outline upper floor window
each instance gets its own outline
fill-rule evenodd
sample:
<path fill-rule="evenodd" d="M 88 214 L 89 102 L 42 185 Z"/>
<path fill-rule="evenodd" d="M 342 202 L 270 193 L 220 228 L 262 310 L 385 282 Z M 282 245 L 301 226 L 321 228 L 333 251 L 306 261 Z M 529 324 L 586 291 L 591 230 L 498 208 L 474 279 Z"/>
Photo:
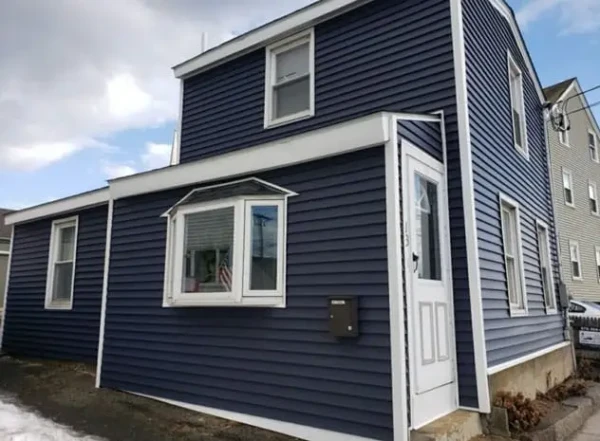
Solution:
<path fill-rule="evenodd" d="M 562 170 L 564 194 L 565 204 L 569 206 L 574 207 L 575 203 L 574 201 L 573 184 L 573 179 L 571 171 L 563 168 Z"/>
<path fill-rule="evenodd" d="M 589 133 L 588 131 L 588 144 L 592 161 L 597 162 L 599 162 L 598 145 L 598 141 L 597 137 L 595 133 L 590 131 Z"/>
<path fill-rule="evenodd" d="M 566 146 L 570 146 L 569 139 L 569 130 L 559 130 L 558 132 L 559 142 L 564 145 Z"/>
<path fill-rule="evenodd" d="M 581 268 L 581 262 L 579 244 L 577 241 L 569 241 L 570 256 L 572 276 L 573 280 L 582 280 L 583 278 Z"/>
<path fill-rule="evenodd" d="M 513 127 L 513 137 L 515 148 L 526 157 L 528 157 L 528 152 L 526 130 L 526 124 L 523 89 L 523 77 L 520 69 L 509 53 L 508 57 L 509 77 L 510 96 Z"/>
<path fill-rule="evenodd" d="M 598 200 L 597 187 L 596 183 L 592 181 L 589 181 L 588 184 L 589 196 L 590 210 L 592 214 L 596 215 L 600 215 L 600 208 L 598 204 Z"/>
<path fill-rule="evenodd" d="M 167 233 L 167 250 L 165 292 L 165 306 L 263 306 L 280 307 L 285 305 L 285 275 L 286 201 L 291 192 L 268 183 L 253 178 L 227 184 L 197 189 L 188 194 L 164 215 L 169 218 Z"/>
<path fill-rule="evenodd" d="M 549 235 L 549 230 L 547 225 L 541 221 L 537 221 L 537 233 L 539 257 L 541 273 L 542 285 L 544 295 L 545 305 L 547 312 L 554 311 L 556 310 L 556 299 L 554 289 L 554 281 L 552 272 Z"/>
<path fill-rule="evenodd" d="M 595 250 L 595 255 L 597 274 L 598 281 L 600 284 L 600 247 L 596 245 Z"/>
<path fill-rule="evenodd" d="M 313 116 L 315 104 L 314 82 L 315 78 L 314 57 L 314 31 L 311 29 L 269 46 L 266 50 L 266 69 L 265 74 L 266 82 L 265 105 L 265 128 L 276 126 Z"/>
<path fill-rule="evenodd" d="M 501 221 L 503 242 L 504 248 L 505 266 L 508 296 L 512 315 L 527 312 L 527 306 L 525 293 L 524 272 L 521 245 L 520 223 L 519 208 L 518 203 L 502 195 L 500 199 Z"/>
<path fill-rule="evenodd" d="M 76 253 L 78 229 L 78 217 L 57 220 L 52 223 L 50 242 L 45 304 L 46 309 L 72 309 L 75 269 Z"/>

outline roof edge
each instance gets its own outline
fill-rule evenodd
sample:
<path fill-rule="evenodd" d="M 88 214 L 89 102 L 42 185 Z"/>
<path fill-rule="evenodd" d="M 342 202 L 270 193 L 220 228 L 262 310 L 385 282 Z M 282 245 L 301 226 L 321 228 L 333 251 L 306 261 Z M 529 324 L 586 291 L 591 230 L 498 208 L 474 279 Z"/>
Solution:
<path fill-rule="evenodd" d="M 27 208 L 7 214 L 4 219 L 6 225 L 10 225 L 19 224 L 65 213 L 72 211 L 103 204 L 108 202 L 110 198 L 109 187 L 98 189 L 53 201 Z"/>

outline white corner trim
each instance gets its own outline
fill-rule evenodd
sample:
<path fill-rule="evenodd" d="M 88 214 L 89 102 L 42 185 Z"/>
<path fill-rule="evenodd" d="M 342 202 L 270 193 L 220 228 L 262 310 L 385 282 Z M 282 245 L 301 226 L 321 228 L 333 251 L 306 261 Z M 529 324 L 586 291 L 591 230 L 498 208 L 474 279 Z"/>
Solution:
<path fill-rule="evenodd" d="M 113 217 L 114 201 L 110 199 L 108 207 L 107 226 L 106 232 L 105 251 L 102 294 L 99 338 L 97 354 L 97 363 L 96 370 L 95 387 L 99 389 L 101 382 L 101 374 L 103 358 L 105 328 L 108 288 L 108 282 L 110 261 L 111 245 L 112 231 Z"/>
<path fill-rule="evenodd" d="M 572 344 L 570 341 L 565 341 L 560 343 L 535 352 L 518 358 L 492 367 L 488 368 L 487 373 L 489 375 L 493 375 L 508 369 L 514 367 L 550 353 L 563 348 Z"/>
<path fill-rule="evenodd" d="M 109 189 L 106 187 L 104 188 L 80 194 L 66 198 L 10 213 L 5 216 L 5 225 L 11 225 L 34 220 L 41 218 L 48 217 L 84 208 L 102 204 L 107 202 L 109 198 Z"/>
<path fill-rule="evenodd" d="M 221 179 L 297 164 L 385 144 L 390 138 L 388 120 L 390 114 L 381 112 L 372 115 L 273 142 L 244 149 L 198 161 L 121 178 L 110 181 L 110 194 L 113 199 L 148 193 Z"/>
<path fill-rule="evenodd" d="M 325 21 L 337 15 L 372 1 L 373 0 L 330 0 L 316 2 L 311 5 L 251 31 L 173 67 L 175 77 L 184 78 L 222 63 L 258 48 L 263 47 L 276 40 L 281 39 L 314 25 Z"/>
<path fill-rule="evenodd" d="M 390 311 L 390 338 L 392 373 L 392 390 L 394 441 L 409 441 L 408 427 L 406 354 L 405 335 L 405 329 L 402 263 L 402 255 L 403 249 L 401 235 L 400 200 L 400 167 L 397 126 L 397 117 L 392 115 L 389 119 L 390 129 L 390 138 L 385 147 L 386 201 L 386 215 L 388 262 L 389 303 Z"/>
<path fill-rule="evenodd" d="M 130 394 L 135 395 L 176 406 L 190 410 L 234 421 L 309 441 L 376 441 L 378 440 L 323 429 L 256 416 L 220 409 L 177 401 L 145 394 L 128 391 L 124 391 Z"/>
<path fill-rule="evenodd" d="M 181 145 L 182 122 L 183 116 L 183 108 L 184 88 L 184 84 L 183 80 L 179 80 L 179 94 L 178 113 L 178 117 L 174 131 L 173 138 L 172 147 L 169 165 L 173 166 L 180 163 Z"/>
<path fill-rule="evenodd" d="M 75 287 L 75 278 L 77 266 L 76 266 L 78 242 L 79 222 L 79 215 L 69 217 L 55 220 L 51 223 L 51 231 L 48 258 L 48 264 L 46 278 L 45 305 L 45 310 L 72 310 L 73 306 Z M 72 267 L 71 294 L 68 302 L 60 301 L 53 301 L 52 296 L 55 272 L 55 264 L 58 248 L 60 245 L 58 242 L 58 231 L 61 227 L 61 224 L 70 224 L 74 222 L 74 238 Z"/>
<path fill-rule="evenodd" d="M 7 303 L 8 299 L 9 289 L 11 270 L 11 264 L 13 253 L 14 238 L 15 232 L 15 228 L 13 228 L 11 234 L 10 246 L 7 271 L 6 276 L 4 292 L 4 297 L 1 311 L 2 315 L 2 319 L 0 321 L 0 351 L 1 351 L 3 343 L 4 328 L 6 323 Z"/>
<path fill-rule="evenodd" d="M 469 287 L 476 379 L 479 409 L 483 414 L 491 411 L 487 372 L 487 358 L 485 338 L 478 249 L 474 197 L 472 159 L 467 87 L 462 4 L 461 0 L 451 0 L 451 16 L 456 84 L 457 110 L 461 172 L 462 195 L 464 214 Z"/>
<path fill-rule="evenodd" d="M 528 71 L 533 82 L 539 99 L 541 103 L 545 103 L 546 99 L 544 94 L 542 85 L 541 85 L 525 43 L 514 15 L 509 5 L 503 0 L 489 0 L 492 5 L 496 8 L 507 21 L 523 58 L 526 64 Z"/>

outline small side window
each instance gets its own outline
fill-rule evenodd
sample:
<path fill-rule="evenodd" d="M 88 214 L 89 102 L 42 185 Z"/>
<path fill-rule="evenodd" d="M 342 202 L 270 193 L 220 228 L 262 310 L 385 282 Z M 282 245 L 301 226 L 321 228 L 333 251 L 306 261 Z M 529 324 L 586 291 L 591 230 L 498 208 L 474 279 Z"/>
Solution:
<path fill-rule="evenodd" d="M 525 289 L 523 259 L 522 261 L 521 238 L 519 219 L 519 204 L 505 196 L 501 196 L 500 203 L 502 235 L 503 239 L 507 290 L 511 314 L 523 314 L 527 313 L 527 305 Z"/>
<path fill-rule="evenodd" d="M 581 267 L 581 262 L 579 244 L 577 241 L 569 241 L 570 252 L 570 256 L 572 276 L 573 280 L 582 280 L 583 278 Z"/>
<path fill-rule="evenodd" d="M 513 127 L 513 139 L 515 148 L 524 156 L 528 159 L 528 150 L 526 128 L 526 123 L 523 88 L 523 77 L 520 69 L 515 61 L 509 53 L 508 60 L 509 82 L 511 110 Z"/>
<path fill-rule="evenodd" d="M 565 205 L 572 207 L 574 207 L 575 203 L 573 189 L 573 177 L 571 171 L 567 169 L 563 168 L 562 172 L 563 178 L 563 183 L 564 195 Z"/>
<path fill-rule="evenodd" d="M 591 181 L 590 180 L 588 184 L 589 196 L 590 212 L 595 215 L 600 215 L 600 208 L 598 202 L 597 186 L 595 182 Z"/>
<path fill-rule="evenodd" d="M 540 270 L 546 310 L 548 312 L 552 312 L 556 311 L 556 298 L 555 293 L 554 280 L 552 271 L 549 234 L 548 227 L 544 222 L 538 220 L 537 225 L 537 232 L 538 246 L 540 266 Z"/>
<path fill-rule="evenodd" d="M 558 134 L 559 138 L 559 142 L 564 145 L 568 147 L 570 147 L 570 145 L 569 138 L 570 138 L 569 134 L 569 130 L 563 131 L 564 130 L 559 130 Z"/>
<path fill-rule="evenodd" d="M 588 143 L 590 154 L 591 159 L 592 161 L 597 163 L 599 162 L 598 145 L 598 141 L 595 133 L 590 131 L 588 134 Z"/>
<path fill-rule="evenodd" d="M 52 224 L 49 253 L 48 273 L 46 291 L 45 307 L 48 309 L 71 309 L 73 301 L 77 241 L 78 231 L 78 217 L 71 218 L 54 221 Z"/>

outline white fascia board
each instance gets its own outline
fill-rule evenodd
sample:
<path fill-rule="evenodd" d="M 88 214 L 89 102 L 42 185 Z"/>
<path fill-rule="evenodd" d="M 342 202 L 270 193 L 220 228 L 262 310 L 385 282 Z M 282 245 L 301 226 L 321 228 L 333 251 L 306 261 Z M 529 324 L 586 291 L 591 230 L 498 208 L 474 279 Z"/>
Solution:
<path fill-rule="evenodd" d="M 115 199 L 156 192 L 179 187 L 249 174 L 307 162 L 385 144 L 390 138 L 388 121 L 392 114 L 383 112 L 269 143 L 216 156 L 206 159 L 112 180 L 110 182 L 110 196 Z"/>
<path fill-rule="evenodd" d="M 173 67 L 175 78 L 184 78 L 242 55 L 252 50 L 265 46 L 274 41 L 322 22 L 342 13 L 368 3 L 374 0 L 328 0 L 315 2 L 311 5 L 247 33 L 188 60 Z"/>
<path fill-rule="evenodd" d="M 22 223 L 48 217 L 97 205 L 107 203 L 110 195 L 108 187 L 88 192 L 51 202 L 7 214 L 4 219 L 6 225 L 10 225 Z"/>
<path fill-rule="evenodd" d="M 543 89 L 527 48 L 517 22 L 510 6 L 503 0 L 490 0 L 491 4 L 504 16 L 508 23 L 522 55 L 534 84 L 541 103 L 545 103 L 546 99 L 544 94 Z"/>

